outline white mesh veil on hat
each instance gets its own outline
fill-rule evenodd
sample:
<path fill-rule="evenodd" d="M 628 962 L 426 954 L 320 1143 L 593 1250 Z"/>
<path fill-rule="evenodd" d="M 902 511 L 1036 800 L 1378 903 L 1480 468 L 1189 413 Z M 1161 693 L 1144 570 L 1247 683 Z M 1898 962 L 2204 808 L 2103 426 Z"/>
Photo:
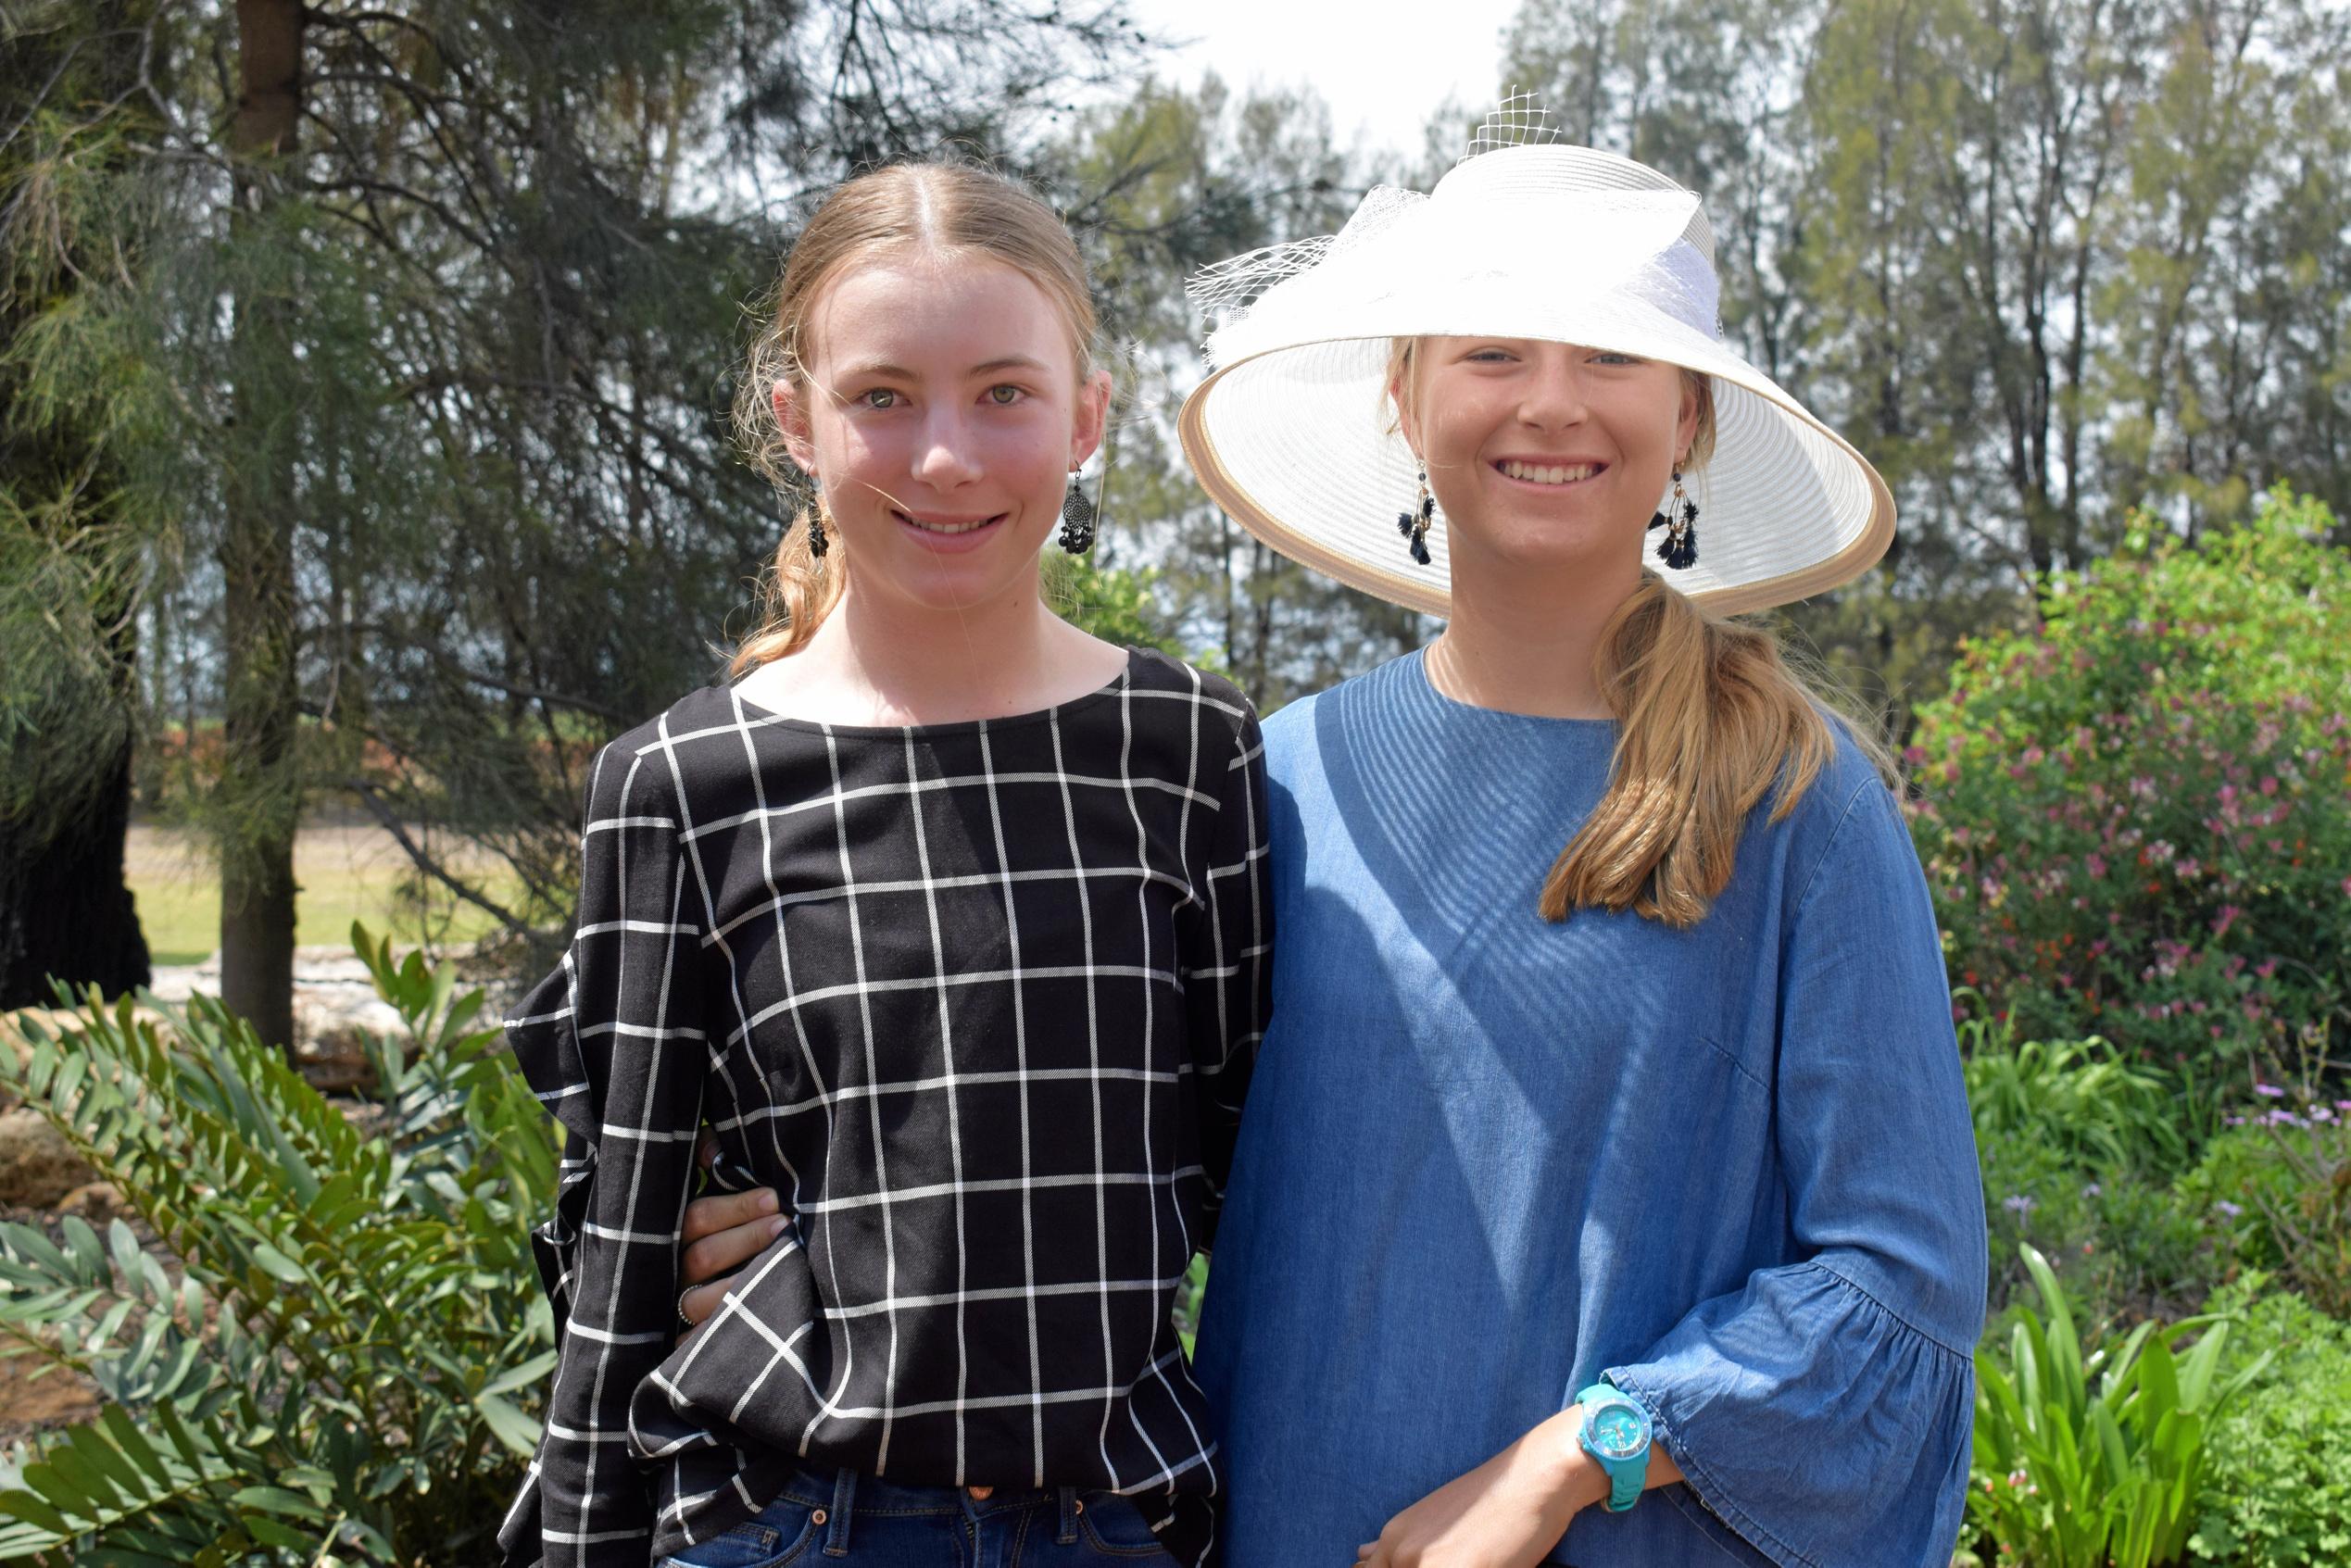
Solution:
<path fill-rule="evenodd" d="M 1696 195 L 1643 165 L 1602 151 L 1551 142 L 1528 99 L 1515 94 L 1474 138 L 1471 152 L 1427 194 L 1388 186 L 1372 190 L 1339 233 L 1251 253 L 1203 270 L 1189 291 L 1214 324 L 1205 348 L 1212 372 L 1186 400 L 1178 423 L 1184 449 L 1205 489 L 1238 522 L 1291 558 L 1377 596 L 1441 616 L 1448 614 L 1450 573 L 1442 528 L 1428 533 L 1429 564 L 1413 562 L 1394 523 L 1416 493 L 1416 465 L 1384 387 L 1394 338 L 1484 334 L 1568 343 L 1673 363 L 1710 376 L 1717 428 L 1714 456 L 1684 479 L 1704 519 L 1699 561 L 1662 574 L 1678 589 L 1724 613 L 1785 603 L 1848 582 L 1880 559 L 1893 534 L 1893 504 L 1882 479 L 1857 452 L 1720 339 L 1712 233 Z"/>

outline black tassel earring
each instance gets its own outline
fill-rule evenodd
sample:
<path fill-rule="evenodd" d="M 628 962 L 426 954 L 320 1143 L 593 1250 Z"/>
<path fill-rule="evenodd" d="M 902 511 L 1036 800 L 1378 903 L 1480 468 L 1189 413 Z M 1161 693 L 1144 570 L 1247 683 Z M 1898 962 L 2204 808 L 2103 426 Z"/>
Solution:
<path fill-rule="evenodd" d="M 807 528 L 811 557 L 820 561 L 825 557 L 830 546 L 830 541 L 823 525 L 823 508 L 821 501 L 807 512 Z"/>
<path fill-rule="evenodd" d="M 1695 529 L 1700 508 L 1686 496 L 1681 471 L 1678 466 L 1673 471 L 1673 497 L 1665 510 L 1653 513 L 1648 529 L 1666 528 L 1667 536 L 1659 544 L 1656 553 L 1659 559 L 1670 570 L 1686 571 L 1697 561 L 1697 540 Z"/>
<path fill-rule="evenodd" d="M 1428 565 L 1432 561 L 1426 544 L 1426 536 L 1433 518 L 1435 501 L 1427 484 L 1426 468 L 1424 463 L 1418 472 L 1418 500 L 1415 508 L 1399 513 L 1397 519 L 1398 531 L 1407 541 L 1412 558 L 1418 564 Z"/>
<path fill-rule="evenodd" d="M 1062 523 L 1058 539 L 1063 550 L 1073 555 L 1085 555 L 1092 546 L 1096 535 L 1097 507 L 1084 495 L 1076 473 L 1073 471 L 1062 509 Z"/>

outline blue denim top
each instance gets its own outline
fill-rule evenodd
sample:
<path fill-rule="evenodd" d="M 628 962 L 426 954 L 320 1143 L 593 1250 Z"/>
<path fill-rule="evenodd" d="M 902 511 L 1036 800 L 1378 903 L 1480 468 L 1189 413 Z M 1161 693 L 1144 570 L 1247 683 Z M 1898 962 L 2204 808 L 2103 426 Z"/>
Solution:
<path fill-rule="evenodd" d="M 1204 1309 L 1197 1366 L 1231 1464 L 1224 1532 L 1230 1568 L 1345 1564 L 1391 1515 L 1507 1446 L 1603 1375 L 1645 1401 L 1689 1484 L 1650 1493 L 1626 1514 L 1586 1510 L 1548 1561 L 1593 1568 L 1675 1568 L 1714 1562 L 1946 1565 L 1963 1511 L 1987 1258 L 1979 1176 L 1930 899 L 1893 797 L 1849 740 L 1786 819 L 1750 818 L 1729 887 L 1693 930 L 1588 909 L 1553 925 L 1536 913 L 1544 875 L 1605 787 L 1615 724 L 1504 714 L 1452 702 L 1429 685 L 1417 653 L 1282 710 L 1266 722 L 1276 942 L 1273 1018 L 1252 1084 Z"/>

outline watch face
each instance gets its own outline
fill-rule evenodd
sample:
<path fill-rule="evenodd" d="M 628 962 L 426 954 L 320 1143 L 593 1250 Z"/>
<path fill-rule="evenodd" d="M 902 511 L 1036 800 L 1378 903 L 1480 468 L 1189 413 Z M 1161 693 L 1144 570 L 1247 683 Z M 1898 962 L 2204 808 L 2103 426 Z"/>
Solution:
<path fill-rule="evenodd" d="M 1645 1411 L 1631 1404 L 1610 1404 L 1590 1414 L 1586 1424 L 1591 1449 L 1605 1459 L 1628 1459 L 1640 1453 L 1651 1439 L 1651 1423 Z"/>

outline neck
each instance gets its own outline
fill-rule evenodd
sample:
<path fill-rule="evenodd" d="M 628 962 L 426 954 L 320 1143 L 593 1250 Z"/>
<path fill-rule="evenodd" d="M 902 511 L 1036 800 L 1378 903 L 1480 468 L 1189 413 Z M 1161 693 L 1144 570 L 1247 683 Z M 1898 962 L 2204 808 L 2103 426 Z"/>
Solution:
<path fill-rule="evenodd" d="M 1050 683 L 1059 644 L 1070 630 L 1046 609 L 1033 585 L 992 602 L 944 612 L 875 595 L 859 595 L 853 582 L 797 659 L 804 662 L 802 678 L 818 677 L 868 716 L 863 721 L 886 724 L 947 722 L 1024 710 L 1041 684 Z"/>
<path fill-rule="evenodd" d="M 1603 719 L 1613 716 L 1594 677 L 1594 662 L 1602 629 L 1640 582 L 1638 562 L 1615 570 L 1537 575 L 1509 562 L 1482 560 L 1458 549 L 1452 558 L 1452 618 L 1426 658 L 1430 680 L 1443 695 L 1473 706 L 1540 717 Z"/>

